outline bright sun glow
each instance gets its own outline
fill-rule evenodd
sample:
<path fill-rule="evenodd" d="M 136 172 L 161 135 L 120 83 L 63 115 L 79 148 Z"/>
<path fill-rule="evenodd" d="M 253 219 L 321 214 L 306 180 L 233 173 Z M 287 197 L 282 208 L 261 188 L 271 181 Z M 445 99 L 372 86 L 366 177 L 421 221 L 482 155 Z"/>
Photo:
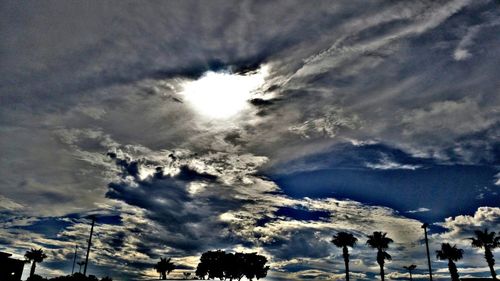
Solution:
<path fill-rule="evenodd" d="M 226 72 L 208 72 L 197 80 L 188 82 L 183 85 L 183 90 L 184 100 L 190 104 L 194 108 L 197 113 L 209 118 L 220 119 L 224 119 L 232 117 L 236 115 L 248 107 L 248 101 L 251 97 L 253 93 L 261 87 L 267 74 L 265 66 L 254 73 L 244 75 L 234 74 Z"/>

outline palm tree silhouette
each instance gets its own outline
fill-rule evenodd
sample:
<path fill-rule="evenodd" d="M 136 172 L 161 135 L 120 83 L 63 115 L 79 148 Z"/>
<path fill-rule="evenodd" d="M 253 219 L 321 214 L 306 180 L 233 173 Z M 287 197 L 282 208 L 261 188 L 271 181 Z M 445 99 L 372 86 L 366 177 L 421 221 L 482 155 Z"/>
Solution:
<path fill-rule="evenodd" d="M 393 242 L 392 238 L 386 237 L 387 233 L 377 232 L 373 232 L 373 235 L 368 235 L 368 237 L 367 244 L 372 247 L 372 248 L 377 249 L 377 262 L 380 266 L 380 270 L 381 280 L 384 281 L 385 274 L 384 273 L 384 264 L 386 259 L 391 260 L 392 258 L 385 250 L 389 248 L 389 244 Z"/>
<path fill-rule="evenodd" d="M 408 266 L 403 266 L 403 268 L 407 269 L 409 271 L 410 277 L 410 281 L 412 281 L 412 271 L 417 268 L 417 266 L 413 264 L 412 264 Z"/>
<path fill-rule="evenodd" d="M 493 255 L 492 250 L 500 246 L 500 236 L 495 237 L 495 232 L 489 232 L 486 228 L 484 231 L 476 230 L 475 233 L 476 237 L 468 238 L 472 240 L 471 243 L 472 246 L 478 248 L 484 248 L 484 252 L 485 252 L 484 256 L 490 269 L 492 277 L 496 280 L 496 273 L 494 269 L 495 260 Z"/>
<path fill-rule="evenodd" d="M 81 268 L 85 263 L 85 261 L 80 261 L 76 263 L 78 264 L 76 265 L 79 265 L 79 273 L 81 273 Z"/>
<path fill-rule="evenodd" d="M 332 240 L 331 241 L 335 246 L 343 249 L 343 255 L 345 266 L 346 281 L 349 281 L 349 256 L 348 247 L 352 247 L 356 244 L 357 240 L 352 234 L 345 232 L 339 232 L 335 235 L 334 235 Z"/>
<path fill-rule="evenodd" d="M 459 277 L 456 265 L 454 262 L 459 260 L 462 259 L 463 255 L 463 250 L 456 247 L 456 245 L 452 246 L 448 243 L 442 243 L 441 248 L 441 250 L 436 250 L 437 258 L 440 260 L 448 260 L 448 266 L 452 281 L 459 281 Z"/>
<path fill-rule="evenodd" d="M 160 279 L 162 280 L 166 280 L 166 276 L 172 271 L 175 269 L 175 265 L 171 262 L 171 258 L 168 259 L 168 260 L 165 258 L 160 258 L 160 260 L 154 267 L 159 274 L 160 272 Z"/>
<path fill-rule="evenodd" d="M 37 250 L 38 249 L 31 248 L 30 250 L 26 251 L 25 255 L 24 255 L 27 261 L 32 262 L 32 264 L 30 272 L 30 277 L 33 277 L 36 267 L 36 263 L 41 263 L 47 256 L 43 251 L 41 248 Z"/>

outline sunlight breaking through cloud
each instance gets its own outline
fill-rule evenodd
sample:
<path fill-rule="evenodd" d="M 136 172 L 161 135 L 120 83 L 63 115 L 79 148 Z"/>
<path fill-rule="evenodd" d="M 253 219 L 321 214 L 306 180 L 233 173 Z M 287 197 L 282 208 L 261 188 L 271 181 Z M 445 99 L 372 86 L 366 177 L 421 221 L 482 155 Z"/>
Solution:
<path fill-rule="evenodd" d="M 267 67 L 263 66 L 257 70 L 246 74 L 233 73 L 229 71 L 222 71 L 216 72 L 212 71 L 206 72 L 203 76 L 196 80 L 186 82 L 182 85 L 183 89 L 181 94 L 191 106 L 195 112 L 206 118 L 221 119 L 225 119 L 233 117 L 249 107 L 248 101 L 254 92 L 258 90 L 263 84 L 268 73 Z"/>

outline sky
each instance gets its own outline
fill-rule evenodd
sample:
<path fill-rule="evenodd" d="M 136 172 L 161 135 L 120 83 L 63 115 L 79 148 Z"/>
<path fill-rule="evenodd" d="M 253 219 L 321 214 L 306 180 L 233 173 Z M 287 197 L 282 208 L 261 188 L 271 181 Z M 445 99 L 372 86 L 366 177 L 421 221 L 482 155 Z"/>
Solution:
<path fill-rule="evenodd" d="M 375 251 L 366 245 L 366 236 L 375 231 L 385 231 L 394 241 L 388 251 L 394 259 L 385 265 L 389 280 L 405 280 L 409 276 L 402 266 L 416 264 L 415 279 L 426 279 L 427 272 L 422 223 L 428 222 L 433 273 L 436 280 L 450 279 L 446 262 L 436 260 L 434 253 L 444 241 L 464 249 L 464 258 L 457 263 L 461 276 L 490 276 L 482 251 L 469 246 L 474 230 L 487 228 L 500 233 L 500 36 L 500 2 L 492 0 L 384 1 L 185 1 L 28 2 L 0 1 L 0 231 L 0 249 L 21 258 L 30 247 L 43 248 L 49 257 L 36 268 L 43 277 L 70 274 L 75 245 L 79 247 L 78 260 L 82 260 L 90 226 L 89 215 L 98 216 L 87 273 L 122 280 L 150 280 L 158 276 L 152 266 L 161 257 L 170 257 L 179 266 L 172 276 L 194 271 L 202 252 L 210 250 L 257 252 L 267 257 L 271 268 L 265 280 L 344 280 L 342 252 L 329 242 L 335 233 L 346 230 L 360 240 L 351 251 L 351 277 L 354 281 L 379 279 Z"/>

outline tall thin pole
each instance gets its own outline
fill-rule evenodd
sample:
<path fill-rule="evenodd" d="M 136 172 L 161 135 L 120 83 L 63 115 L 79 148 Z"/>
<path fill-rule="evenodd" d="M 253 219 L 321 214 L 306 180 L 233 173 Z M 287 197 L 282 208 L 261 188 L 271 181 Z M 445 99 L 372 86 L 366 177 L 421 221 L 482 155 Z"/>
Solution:
<path fill-rule="evenodd" d="M 77 253 L 78 246 L 76 244 L 75 246 L 74 259 L 73 259 L 72 274 L 71 272 L 72 276 L 74 273 L 75 265 L 76 261 Z"/>
<path fill-rule="evenodd" d="M 427 231 L 428 224 L 426 223 L 425 222 L 422 226 L 423 230 L 424 228 L 425 239 L 427 255 L 428 264 L 430 280 L 430 281 L 434 280 L 432 278 L 432 271 L 430 257 L 428 242 Z"/>
<path fill-rule="evenodd" d="M 86 272 L 87 268 L 89 255 L 91 246 L 91 242 L 92 238 L 94 225 L 95 221 L 95 217 L 93 215 L 92 217 L 92 221 L 90 235 L 89 237 L 87 250 L 85 262 L 84 266 L 84 270 L 83 275 L 86 276 Z"/>

